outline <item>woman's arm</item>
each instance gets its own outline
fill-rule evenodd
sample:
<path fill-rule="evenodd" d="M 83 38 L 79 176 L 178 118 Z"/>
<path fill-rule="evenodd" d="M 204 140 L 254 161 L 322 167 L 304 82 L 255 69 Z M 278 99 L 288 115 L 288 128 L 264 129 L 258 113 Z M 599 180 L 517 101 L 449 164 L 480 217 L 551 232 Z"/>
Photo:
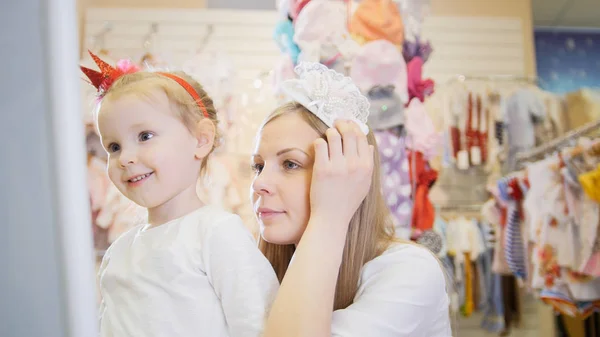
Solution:
<path fill-rule="evenodd" d="M 265 337 L 285 336 L 294 337 L 308 336 L 315 337 L 331 337 L 331 323 L 335 290 L 345 239 L 345 233 L 335 233 L 334 227 L 343 227 L 343 224 L 327 223 L 318 219 L 311 219 L 300 242 L 297 247 L 293 260 L 283 280 L 266 325 Z"/>
<path fill-rule="evenodd" d="M 373 148 L 368 145 L 366 138 L 354 123 L 338 122 L 335 129 L 328 130 L 327 135 L 328 143 L 321 139 L 315 141 L 315 160 L 311 188 L 311 215 L 306 229 L 298 245 L 292 261 L 284 278 L 268 319 L 265 331 L 265 337 L 330 337 L 333 306 L 336 284 L 347 232 L 350 220 L 370 188 L 373 165 Z"/>

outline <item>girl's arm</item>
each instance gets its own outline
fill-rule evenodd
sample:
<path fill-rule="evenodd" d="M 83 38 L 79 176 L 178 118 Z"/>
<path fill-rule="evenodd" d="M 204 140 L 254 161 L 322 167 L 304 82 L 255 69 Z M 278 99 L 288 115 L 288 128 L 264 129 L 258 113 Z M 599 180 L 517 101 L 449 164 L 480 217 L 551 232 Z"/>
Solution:
<path fill-rule="evenodd" d="M 266 325 L 265 337 L 330 337 L 333 307 L 336 284 L 347 232 L 350 220 L 370 188 L 373 166 L 373 148 L 368 145 L 366 138 L 355 123 L 345 122 L 336 122 L 336 129 L 327 130 L 327 143 L 321 139 L 315 141 L 315 163 L 313 168 L 311 190 L 311 216 L 306 229 L 298 245 L 293 259 L 288 269 L 274 303 Z"/>
<path fill-rule="evenodd" d="M 211 226 L 202 250 L 207 275 L 221 304 L 231 337 L 262 337 L 267 316 L 279 286 L 277 277 L 270 263 L 258 249 L 249 231 L 237 215 L 232 215 Z"/>

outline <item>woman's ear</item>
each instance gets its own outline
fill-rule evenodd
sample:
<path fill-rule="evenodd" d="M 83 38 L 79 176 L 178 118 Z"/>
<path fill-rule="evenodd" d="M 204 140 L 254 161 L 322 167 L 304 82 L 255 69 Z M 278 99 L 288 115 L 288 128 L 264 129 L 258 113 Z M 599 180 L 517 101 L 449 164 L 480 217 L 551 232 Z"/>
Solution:
<path fill-rule="evenodd" d="M 202 159 L 206 157 L 212 151 L 214 144 L 216 132 L 216 128 L 213 122 L 209 119 L 203 118 L 196 124 L 195 135 L 197 140 L 197 144 L 195 152 L 195 157 L 198 159 Z"/>

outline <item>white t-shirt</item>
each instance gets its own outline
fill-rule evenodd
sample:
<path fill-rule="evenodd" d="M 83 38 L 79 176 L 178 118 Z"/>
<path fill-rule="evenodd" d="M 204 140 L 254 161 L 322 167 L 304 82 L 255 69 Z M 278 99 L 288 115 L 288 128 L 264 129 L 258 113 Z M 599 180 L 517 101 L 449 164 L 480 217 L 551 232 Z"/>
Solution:
<path fill-rule="evenodd" d="M 140 225 L 126 233 L 113 243 L 104 257 L 100 271 L 100 288 L 103 300 L 101 308 L 101 337 L 187 337 L 196 336 L 219 337 L 223 336 L 240 337 L 257 337 L 261 335 L 271 305 L 276 295 L 279 284 L 271 265 L 257 248 L 254 240 L 238 216 L 211 206 L 205 206 L 183 217 L 156 227 Z"/>
<path fill-rule="evenodd" d="M 388 337 L 447 337 L 452 336 L 449 311 L 449 300 L 446 290 L 445 278 L 440 264 L 433 255 L 425 248 L 410 244 L 395 244 L 381 255 L 365 264 L 362 269 L 358 290 L 353 303 L 345 309 L 334 311 L 332 325 L 332 336 L 337 337 L 363 337 L 367 336 Z"/>

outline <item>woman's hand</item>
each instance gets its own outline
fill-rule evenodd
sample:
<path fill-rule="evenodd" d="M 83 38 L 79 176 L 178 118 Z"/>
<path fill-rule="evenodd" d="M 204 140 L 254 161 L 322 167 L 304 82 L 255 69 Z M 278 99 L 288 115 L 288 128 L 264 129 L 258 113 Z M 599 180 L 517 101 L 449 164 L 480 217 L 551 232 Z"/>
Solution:
<path fill-rule="evenodd" d="M 367 142 L 367 138 L 355 122 L 339 120 L 335 124 L 335 128 L 331 128 L 326 132 L 327 142 L 323 139 L 319 139 L 314 142 L 315 152 L 315 159 L 313 168 L 310 194 L 311 208 L 311 220 L 319 219 L 319 222 L 345 224 L 344 233 L 352 217 L 366 196 L 371 186 L 374 160 L 374 147 Z"/>

